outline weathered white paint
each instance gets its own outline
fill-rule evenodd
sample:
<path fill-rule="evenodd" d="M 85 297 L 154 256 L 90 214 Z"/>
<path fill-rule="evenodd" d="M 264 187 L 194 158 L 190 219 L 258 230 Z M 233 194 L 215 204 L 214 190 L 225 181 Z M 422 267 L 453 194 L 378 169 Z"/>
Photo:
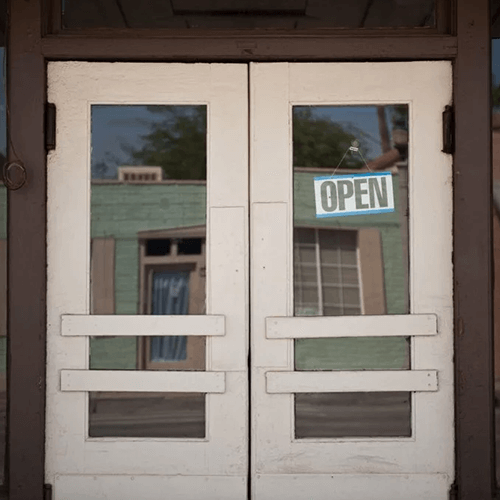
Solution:
<path fill-rule="evenodd" d="M 392 371 L 366 371 L 336 372 L 328 371 L 306 372 L 266 372 L 266 389 L 268 393 L 304 393 L 343 392 L 361 392 L 434 391 L 438 391 L 438 379 L 436 370 L 411 370 L 403 371 L 396 370 Z"/>
<path fill-rule="evenodd" d="M 408 315 L 376 316 L 303 317 L 266 317 L 266 338 L 271 339 L 318 338 L 353 337 L 376 337 L 399 336 L 425 336 L 437 334 L 437 316 L 432 314 L 412 314 Z"/>
<path fill-rule="evenodd" d="M 182 372 L 166 371 L 143 371 L 137 372 L 133 371 L 107 370 L 61 370 L 61 391 L 100 391 L 139 392 L 176 392 L 225 393 L 225 373 L 186 371 Z"/>
<path fill-rule="evenodd" d="M 158 498 L 172 500 L 234 500 L 234 498 L 246 498 L 246 477 L 200 476 L 191 476 L 187 479 L 179 476 L 106 475 L 96 476 L 90 475 L 84 476 L 60 475 L 55 477 L 54 492 L 55 497 L 74 500 L 157 500 Z"/>
<path fill-rule="evenodd" d="M 337 474 L 319 475 L 310 474 L 302 475 L 284 475 L 275 476 L 257 476 L 255 483 L 255 498 L 262 500 L 276 500 L 282 498 L 288 500 L 330 500 L 337 499 L 344 500 L 348 499 L 363 500 L 441 500 L 448 497 L 448 487 L 450 480 L 448 476 L 440 474 L 396 474 L 392 475 L 376 474 L 366 475 Z"/>
<path fill-rule="evenodd" d="M 208 361 L 207 369 L 243 372 L 247 374 L 248 368 L 249 316 L 248 303 L 248 212 L 246 207 L 213 207 L 210 211 L 210 216 L 212 237 L 209 248 L 210 256 L 211 273 L 207 277 L 207 293 L 211 314 L 225 314 L 225 337 L 212 337 L 208 340 L 211 346 L 210 357 Z M 246 203 L 248 195 L 241 201 Z M 218 183 L 224 183 L 222 177 Z M 227 165 L 223 168 L 232 168 Z"/>
<path fill-rule="evenodd" d="M 172 485 L 172 498 L 246 498 L 248 418 L 248 303 L 241 292 L 248 289 L 248 86 L 246 66 L 226 64 L 158 64 L 56 62 L 48 64 L 48 100 L 58 108 L 57 148 L 48 154 L 48 246 L 47 335 L 46 482 L 55 484 L 55 498 L 138 498 L 161 499 Z M 207 148 L 207 318 L 177 318 L 165 321 L 178 329 L 173 335 L 184 335 L 191 326 L 194 333 L 207 336 L 207 371 L 220 373 L 200 375 L 200 385 L 214 377 L 218 380 L 212 390 L 221 390 L 219 377 L 225 377 L 225 392 L 206 394 L 206 438 L 202 440 L 123 438 L 88 438 L 88 396 L 86 392 L 61 391 L 61 375 L 76 384 L 74 376 L 82 377 L 80 388 L 95 389 L 105 382 L 89 371 L 89 335 L 158 333 L 163 335 L 164 318 L 144 318 L 124 317 L 89 318 L 90 215 L 90 114 L 92 104 L 206 104 L 208 129 Z M 147 381 L 140 372 L 106 374 L 113 387 L 143 387 L 143 383 L 153 382 L 156 391 L 164 375 L 146 374 Z M 84 336 L 61 335 L 61 317 L 71 325 L 69 334 L 74 335 L 75 320 Z M 138 483 L 119 482 L 128 475 L 142 476 Z M 187 384 L 174 375 L 176 390 L 185 389 Z M 82 322 L 66 315 L 88 316 Z M 225 317 L 225 328 L 220 319 L 209 316 Z M 132 484 L 141 484 L 140 494 Z"/>
<path fill-rule="evenodd" d="M 224 316 L 206 315 L 164 316 L 156 315 L 152 316 L 136 315 L 62 315 L 61 322 L 61 335 L 66 336 L 174 336 L 180 335 L 187 336 L 223 336 L 225 332 L 225 321 Z"/>
<path fill-rule="evenodd" d="M 441 115 L 445 105 L 451 102 L 451 64 L 447 62 L 413 62 L 409 63 L 302 63 L 250 64 L 251 227 L 252 381 L 252 471 L 254 498 L 260 500 L 280 497 L 292 499 L 407 499 L 428 498 L 444 500 L 454 475 L 452 244 L 452 179 L 451 158 L 441 152 Z M 411 315 L 417 318 L 383 316 L 379 318 L 293 318 L 293 231 L 292 105 L 380 105 L 406 103 L 410 108 L 409 213 Z M 400 382 L 402 390 L 412 390 L 417 372 L 432 373 L 431 391 L 414 392 L 412 396 L 412 438 L 392 438 L 294 439 L 293 395 L 266 392 L 266 377 L 291 377 L 286 388 L 291 392 L 299 388 L 292 379 L 297 375 L 268 372 L 294 372 L 293 338 L 364 336 L 368 335 L 408 335 L 412 337 L 411 369 Z M 360 375 L 368 388 L 372 377 L 379 377 L 375 371 Z M 348 379 L 349 373 L 337 372 L 331 376 Z M 437 373 L 440 387 L 435 386 Z"/>
<path fill-rule="evenodd" d="M 451 101 L 451 65 L 447 62 L 417 62 L 413 63 L 305 64 L 252 64 L 250 78 L 251 201 L 252 405 L 252 459 L 253 497 L 257 500 L 284 499 L 419 499 L 444 500 L 453 478 L 453 376 L 451 228 L 451 159 L 440 152 L 442 108 Z M 245 65 L 84 63 L 48 63 L 49 98 L 58 108 L 57 149 L 48 155 L 47 461 L 46 482 L 55 484 L 55 498 L 160 499 L 168 492 L 169 498 L 245 499 L 248 461 L 248 257 L 248 102 L 247 73 Z M 208 104 L 207 314 L 226 318 L 224 334 L 204 317 L 207 339 L 207 374 L 225 377 L 225 392 L 207 394 L 207 436 L 206 440 L 87 438 L 87 393 L 60 389 L 76 386 L 96 390 L 100 383 L 88 369 L 88 336 L 100 333 L 62 334 L 61 317 L 88 315 L 90 229 L 90 104 Z M 412 398 L 412 438 L 294 439 L 292 393 L 268 393 L 267 382 L 292 391 L 317 388 L 313 373 L 293 373 L 293 338 L 306 337 L 311 325 L 293 316 L 291 109 L 292 104 L 380 104 L 408 103 L 410 107 L 410 251 L 411 315 L 402 317 L 313 318 L 320 336 L 412 335 L 412 371 L 384 373 L 355 373 L 349 383 L 368 391 L 376 383 L 412 391 L 417 377 L 430 373 L 432 391 L 415 392 Z M 141 387 L 140 374 L 115 372 L 107 382 Z M 326 373 L 325 383 L 335 390 L 351 376 L 345 372 Z M 119 318 L 114 325 L 92 327 L 102 332 L 122 330 Z M 283 333 L 290 326 L 293 336 Z"/>

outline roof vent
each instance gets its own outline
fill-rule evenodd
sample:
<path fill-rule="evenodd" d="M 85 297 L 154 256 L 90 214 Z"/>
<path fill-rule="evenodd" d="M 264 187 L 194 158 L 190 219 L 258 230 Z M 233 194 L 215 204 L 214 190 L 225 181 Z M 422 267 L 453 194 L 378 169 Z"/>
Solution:
<path fill-rule="evenodd" d="M 122 166 L 118 168 L 118 179 L 120 182 L 131 183 L 150 183 L 161 182 L 163 172 L 162 167 L 158 166 Z"/>

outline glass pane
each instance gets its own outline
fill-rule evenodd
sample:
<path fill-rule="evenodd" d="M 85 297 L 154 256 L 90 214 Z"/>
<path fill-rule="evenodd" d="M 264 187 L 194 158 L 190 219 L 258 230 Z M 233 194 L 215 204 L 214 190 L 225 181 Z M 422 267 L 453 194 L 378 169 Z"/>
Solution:
<path fill-rule="evenodd" d="M 89 417 L 89 437 L 148 437 L 171 438 L 205 438 L 205 395 L 196 393 L 191 394 L 141 393 L 95 392 L 90 394 Z"/>
<path fill-rule="evenodd" d="M 293 111 L 294 225 L 294 298 L 295 316 L 314 315 L 323 316 L 409 314 L 408 277 L 409 273 L 408 234 L 408 105 L 379 106 L 294 106 Z M 295 344 L 295 370 L 395 370 L 410 369 L 410 340 L 403 337 L 372 337 L 368 338 L 326 338 L 296 339 Z M 310 396 L 308 411 L 318 402 L 317 411 L 320 416 L 324 413 L 323 404 L 333 405 L 346 395 Z M 316 192 L 315 185 L 319 178 L 328 187 Z M 326 435 L 337 435 L 334 423 Z M 353 435 L 362 435 L 364 431 L 357 429 Z M 393 435 L 407 435 L 399 429 Z M 373 394 L 373 405 L 379 396 Z M 308 271 L 313 265 L 317 273 Z M 306 272 L 309 280 L 305 283 L 304 276 Z M 303 258 L 306 248 L 308 259 Z M 382 396 L 386 402 L 392 400 Z"/>
<path fill-rule="evenodd" d="M 377 393 L 313 393 L 295 394 L 295 435 L 296 439 L 305 438 L 377 437 L 411 437 L 411 392 L 379 392 Z"/>
<path fill-rule="evenodd" d="M 340 304 L 341 302 L 341 289 L 337 287 L 330 287 L 324 286 L 323 289 L 323 303 L 326 304 L 331 305 Z M 324 311 L 324 315 L 328 315 L 325 313 Z"/>
<path fill-rule="evenodd" d="M 342 338 L 332 339 L 326 338 L 314 339 L 314 343 L 309 339 L 296 339 L 295 344 L 296 351 L 295 360 L 295 369 L 299 371 L 318 370 L 404 370 L 409 369 L 409 341 L 403 337 L 357 337 L 353 338 Z"/>
<path fill-rule="evenodd" d="M 91 189 L 91 314 L 110 314 L 197 315 L 205 313 L 206 251 L 206 106 L 185 106 L 93 105 L 91 113 L 92 124 Z M 147 370 L 205 370 L 205 338 L 190 336 L 118 337 L 93 337 L 90 341 L 90 369 Z M 95 398 L 101 411 L 114 411 L 121 408 L 139 415 L 150 405 L 152 412 L 169 404 L 168 416 L 174 415 L 176 405 L 181 404 L 180 418 L 192 406 L 183 404 L 190 399 L 162 395 L 160 399 L 147 395 L 130 399 L 126 394 L 116 397 L 90 394 L 91 409 Z M 112 432 L 133 432 L 127 425 L 120 431 L 115 423 Z"/>
<path fill-rule="evenodd" d="M 242 29 L 269 28 L 295 30 L 321 28 L 336 28 L 431 27 L 435 26 L 435 2 L 431 0 L 357 0 L 353 2 L 314 0 L 175 0 L 169 2 L 160 2 L 156 0 L 146 0 L 139 3 L 132 0 L 83 2 L 76 0 L 61 0 L 62 10 L 62 23 L 64 28 L 164 28 L 187 29 Z"/>
<path fill-rule="evenodd" d="M 304 265 L 296 267 L 297 282 L 299 282 L 304 285 L 309 284 L 315 284 L 317 277 L 317 270 L 315 266 L 304 264 Z"/>

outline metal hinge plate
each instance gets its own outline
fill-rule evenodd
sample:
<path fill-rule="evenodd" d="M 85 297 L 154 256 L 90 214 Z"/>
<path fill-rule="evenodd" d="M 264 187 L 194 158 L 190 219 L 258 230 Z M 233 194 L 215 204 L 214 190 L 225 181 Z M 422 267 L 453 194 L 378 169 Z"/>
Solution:
<path fill-rule="evenodd" d="M 52 500 L 53 496 L 52 495 L 52 485 L 50 484 L 44 484 L 43 491 L 43 500 Z"/>
<path fill-rule="evenodd" d="M 45 110 L 45 147 L 47 151 L 54 150 L 56 146 L 56 108 L 55 104 L 51 103 L 46 103 Z"/>
<path fill-rule="evenodd" d="M 455 117 L 454 108 L 448 104 L 443 112 L 443 147 L 442 151 L 447 154 L 453 154 L 455 147 Z"/>
<path fill-rule="evenodd" d="M 449 492 L 449 500 L 458 500 L 458 487 L 457 483 L 453 483 L 450 487 Z"/>

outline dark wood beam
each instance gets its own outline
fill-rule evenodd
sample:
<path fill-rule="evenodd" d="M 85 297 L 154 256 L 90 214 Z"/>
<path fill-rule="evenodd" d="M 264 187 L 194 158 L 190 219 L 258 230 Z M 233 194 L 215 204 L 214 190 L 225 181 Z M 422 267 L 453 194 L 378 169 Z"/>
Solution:
<path fill-rule="evenodd" d="M 457 26 L 458 48 L 454 78 L 454 95 L 456 114 L 456 149 L 454 169 L 454 287 L 455 327 L 457 474 L 458 499 L 462 500 L 491 499 L 494 494 L 494 450 L 495 446 L 493 380 L 492 309 L 492 228 L 491 187 L 491 118 L 490 97 L 491 87 L 490 64 L 490 16 L 488 0 L 457 0 Z"/>
<path fill-rule="evenodd" d="M 10 0 L 10 30 L 8 48 L 8 104 L 9 160 L 20 159 L 27 169 L 27 184 L 15 192 L 10 190 L 8 200 L 8 286 L 9 293 L 8 336 L 8 476 L 9 500 L 42 499 L 44 478 L 45 392 L 46 272 L 46 244 L 45 240 L 46 197 L 45 153 L 43 139 L 43 124 L 45 93 L 45 65 L 40 49 L 41 9 L 40 0 L 19 1 Z"/>
<path fill-rule="evenodd" d="M 122 32 L 123 37 L 91 36 L 53 36 L 42 39 L 42 51 L 48 59 L 136 60 L 162 61 L 175 60 L 183 61 L 196 60 L 234 60 L 243 61 L 247 60 L 262 61 L 272 60 L 313 61 L 353 60 L 452 59 L 457 53 L 457 39 L 450 36 L 371 36 L 363 38 L 356 36 L 329 37 L 325 36 L 283 36 L 254 37 L 215 32 L 208 36 L 198 38 L 186 36 L 186 31 L 182 31 L 178 38 L 138 37 L 138 34 Z"/>

